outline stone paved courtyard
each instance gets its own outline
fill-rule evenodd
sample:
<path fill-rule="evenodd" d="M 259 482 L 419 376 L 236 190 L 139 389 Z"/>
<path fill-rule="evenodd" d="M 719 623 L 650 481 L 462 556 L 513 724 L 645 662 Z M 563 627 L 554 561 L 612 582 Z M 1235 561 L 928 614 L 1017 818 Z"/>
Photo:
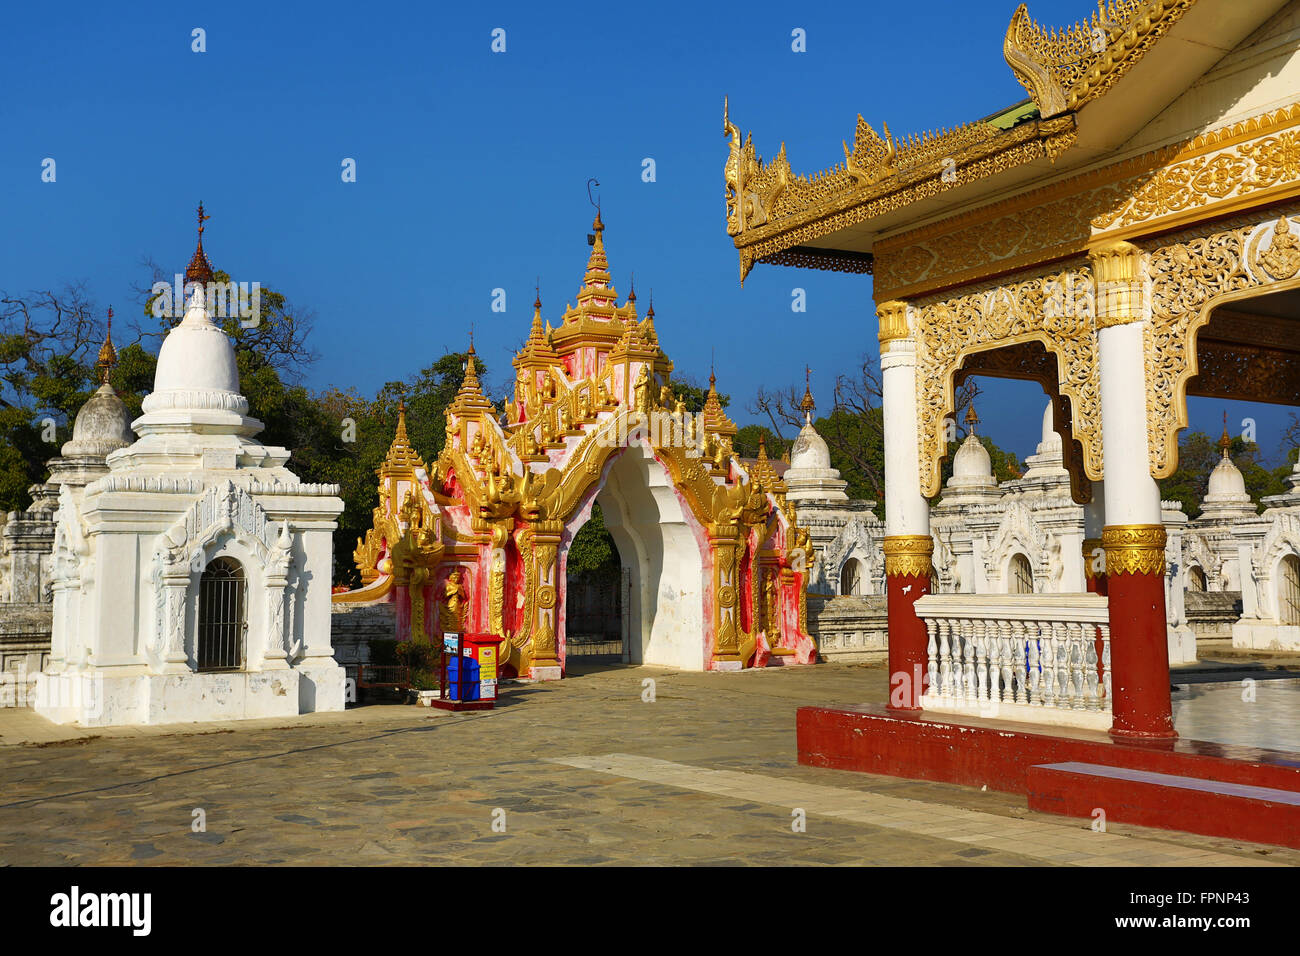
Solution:
<path fill-rule="evenodd" d="M 883 666 L 828 665 L 727 674 L 687 674 L 646 667 L 597 667 L 588 662 L 562 683 L 507 686 L 498 710 L 455 715 L 403 705 L 371 705 L 339 714 L 207 726 L 202 731 L 159 728 L 84 732 L 55 727 L 26 711 L 0 711 L 0 863 L 22 865 L 117 864 L 174 865 L 597 864 L 1260 865 L 1300 863 L 1300 852 L 1117 824 L 1093 833 L 1088 822 L 1027 812 L 1024 797 L 799 766 L 795 758 L 794 720 L 796 707 L 811 703 L 848 704 L 884 699 Z M 792 832 L 792 808 L 806 813 L 806 832 Z M 206 832 L 191 831 L 195 808 L 206 813 Z M 655 680 L 656 701 L 642 702 L 644 679 Z"/>

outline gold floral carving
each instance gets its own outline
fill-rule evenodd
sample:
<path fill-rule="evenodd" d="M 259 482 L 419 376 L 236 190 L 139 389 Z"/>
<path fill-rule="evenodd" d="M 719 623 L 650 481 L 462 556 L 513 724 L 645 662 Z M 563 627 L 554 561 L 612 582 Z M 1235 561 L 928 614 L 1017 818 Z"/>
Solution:
<path fill-rule="evenodd" d="M 1279 221 L 1241 217 L 1218 223 L 1218 231 L 1207 233 L 1183 232 L 1170 237 L 1148 252 L 1148 268 L 1151 291 L 1151 320 L 1145 328 L 1148 433 L 1151 473 L 1157 480 L 1170 476 L 1177 466 L 1177 435 L 1188 423 L 1186 401 L 1189 380 L 1199 371 L 1195 339 L 1217 304 L 1277 285 L 1294 287 L 1300 279 L 1277 280 L 1262 260 L 1276 243 Z M 1284 235 L 1292 233 L 1300 206 L 1294 206 L 1283 213 L 1289 224 Z"/>
<path fill-rule="evenodd" d="M 1092 250 L 1090 257 L 1097 288 L 1095 304 L 1097 329 L 1140 321 L 1145 318 L 1143 298 L 1144 283 L 1142 250 L 1131 243 L 1120 240 L 1105 244 Z"/>
<path fill-rule="evenodd" d="M 931 577 L 933 571 L 932 556 L 935 545 L 930 535 L 895 535 L 882 538 L 882 548 L 885 560 L 885 576 Z"/>
<path fill-rule="evenodd" d="M 1208 133 L 877 241 L 873 248 L 876 299 L 909 298 L 1085 252 L 1103 238 L 1125 238 L 1233 212 L 1244 206 L 1264 204 L 1300 192 L 1300 130 L 1300 104 L 1268 112 Z M 1225 192 L 1228 171 L 1238 175 L 1234 189 Z"/>
<path fill-rule="evenodd" d="M 1105 552 L 1106 576 L 1113 577 L 1123 574 L 1163 575 L 1166 567 L 1165 554 L 1167 535 L 1163 526 L 1155 524 L 1112 525 L 1103 528 L 1101 542 Z"/>
<path fill-rule="evenodd" d="M 1056 357 L 1059 379 L 1057 391 L 1071 402 L 1073 438 L 1079 441 L 1085 475 L 1099 481 L 1102 472 L 1101 417 L 1097 344 L 1093 321 L 1093 281 L 1090 269 L 1083 266 L 987 287 L 950 299 L 938 299 L 913 305 L 917 329 L 917 387 L 919 462 L 922 494 L 931 498 L 940 492 L 942 458 L 946 453 L 943 422 L 954 410 L 954 377 L 969 355 L 1020 343 L 1037 342 Z"/>

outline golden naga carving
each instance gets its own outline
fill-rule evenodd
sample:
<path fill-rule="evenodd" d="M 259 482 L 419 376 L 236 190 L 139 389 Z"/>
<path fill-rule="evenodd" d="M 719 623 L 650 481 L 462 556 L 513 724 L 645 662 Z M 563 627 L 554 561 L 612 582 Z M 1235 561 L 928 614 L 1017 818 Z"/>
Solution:
<path fill-rule="evenodd" d="M 724 133 L 729 139 L 729 154 L 724 169 L 727 211 L 727 233 L 734 236 L 768 222 L 781 195 L 789 184 L 790 170 L 783 143 L 776 158 L 766 166 L 757 155 L 752 142 L 752 134 L 742 142 L 741 131 L 730 121 L 728 101 L 724 98 Z"/>
<path fill-rule="evenodd" d="M 930 535 L 893 535 L 882 538 L 882 549 L 885 560 L 885 572 L 887 577 L 896 576 L 929 578 L 933 573 L 932 556 L 935 545 Z"/>
<path fill-rule="evenodd" d="M 1105 553 L 1105 573 L 1109 577 L 1125 574 L 1164 575 L 1166 568 L 1166 547 L 1167 535 L 1163 525 L 1147 524 L 1109 526 L 1103 529 L 1101 542 Z"/>
<path fill-rule="evenodd" d="M 1045 29 L 1030 18 L 1025 3 L 1016 9 L 1004 39 L 1003 51 L 1006 61 L 1045 119 L 1077 108 L 1107 92 L 1193 4 L 1195 0 L 1109 0 L 1086 20 L 1066 29 Z"/>

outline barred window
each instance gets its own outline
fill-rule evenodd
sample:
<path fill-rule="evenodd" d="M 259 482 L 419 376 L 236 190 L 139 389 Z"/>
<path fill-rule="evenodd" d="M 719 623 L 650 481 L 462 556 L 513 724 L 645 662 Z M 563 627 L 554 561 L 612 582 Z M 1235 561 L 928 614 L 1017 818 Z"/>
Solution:
<path fill-rule="evenodd" d="M 849 558 L 841 569 L 840 595 L 861 595 L 862 586 L 861 563 L 857 558 Z"/>
<path fill-rule="evenodd" d="M 1204 570 L 1198 566 L 1192 565 L 1189 570 L 1188 581 L 1189 590 L 1203 592 L 1207 590 L 1207 579 Z"/>
<path fill-rule="evenodd" d="M 1300 558 L 1291 553 L 1283 558 L 1278 570 L 1278 583 L 1279 623 L 1286 625 L 1300 625 Z"/>
<path fill-rule="evenodd" d="M 201 576 L 198 611 L 198 634 L 197 657 L 198 671 L 214 671 L 237 670 L 243 666 L 246 625 L 246 582 L 242 566 L 231 558 L 222 557 L 211 561 Z"/>

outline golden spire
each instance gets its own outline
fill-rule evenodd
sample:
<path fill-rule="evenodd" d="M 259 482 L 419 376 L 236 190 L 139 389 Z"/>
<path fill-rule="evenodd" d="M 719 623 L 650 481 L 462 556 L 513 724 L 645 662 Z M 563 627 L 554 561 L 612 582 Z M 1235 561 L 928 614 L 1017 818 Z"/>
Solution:
<path fill-rule="evenodd" d="M 980 420 L 977 414 L 973 402 L 969 407 L 964 419 L 965 423 L 969 428 L 971 434 L 975 433 L 974 426 L 978 424 Z"/>
<path fill-rule="evenodd" d="M 593 223 L 593 233 L 589 238 L 592 249 L 584 278 L 584 287 L 608 287 L 611 279 L 603 241 L 604 225 L 598 208 Z"/>
<path fill-rule="evenodd" d="M 476 357 L 471 331 L 469 347 L 466 357 L 465 374 L 462 384 L 453 402 L 447 409 L 447 414 L 463 418 L 472 417 L 475 412 L 483 410 L 493 411 L 492 403 L 483 395 L 477 376 Z"/>
<path fill-rule="evenodd" d="M 205 214 L 202 202 L 199 203 L 198 210 L 198 240 L 195 252 L 185 272 L 185 280 L 187 285 L 191 283 L 210 283 L 213 279 L 213 272 L 202 245 L 202 235 L 204 231 L 204 221 L 212 217 Z"/>
<path fill-rule="evenodd" d="M 760 462 L 766 462 L 769 460 L 766 448 L 765 436 L 763 432 L 760 432 L 759 437 L 759 446 L 757 460 Z"/>
<path fill-rule="evenodd" d="M 536 297 L 534 303 L 534 315 L 529 335 L 523 347 L 517 354 L 512 363 L 517 370 L 525 366 L 552 365 L 562 365 L 561 359 L 551 346 L 547 336 L 549 331 L 544 327 L 541 313 L 540 284 L 538 283 Z"/>
<path fill-rule="evenodd" d="M 113 316 L 113 310 L 111 306 L 107 309 L 107 322 L 106 337 L 99 351 L 95 368 L 102 369 L 101 376 L 101 383 L 107 386 L 111 369 L 117 364 L 117 353 L 111 339 L 111 324 Z"/>
<path fill-rule="evenodd" d="M 1231 443 L 1231 439 L 1228 432 L 1227 425 L 1227 415 L 1226 410 L 1223 413 L 1223 431 L 1219 443 L 1222 453 L 1224 459 L 1229 458 L 1229 450 Z"/>
<path fill-rule="evenodd" d="M 735 436 L 738 430 L 735 424 L 726 415 L 720 402 L 716 387 L 716 376 L 711 368 L 709 383 L 709 388 L 703 410 L 705 431 Z"/>
<path fill-rule="evenodd" d="M 806 366 L 806 384 L 805 393 L 802 399 L 799 407 L 805 414 L 805 418 L 806 424 L 811 424 L 811 413 L 815 408 L 815 402 L 811 393 L 810 386 L 810 367 Z"/>
<path fill-rule="evenodd" d="M 403 398 L 399 405 L 399 418 L 394 438 L 386 457 L 376 472 L 380 478 L 399 477 L 413 477 L 415 468 L 424 468 L 425 464 L 420 456 L 410 444 L 407 433 L 406 420 L 406 404 Z"/>

